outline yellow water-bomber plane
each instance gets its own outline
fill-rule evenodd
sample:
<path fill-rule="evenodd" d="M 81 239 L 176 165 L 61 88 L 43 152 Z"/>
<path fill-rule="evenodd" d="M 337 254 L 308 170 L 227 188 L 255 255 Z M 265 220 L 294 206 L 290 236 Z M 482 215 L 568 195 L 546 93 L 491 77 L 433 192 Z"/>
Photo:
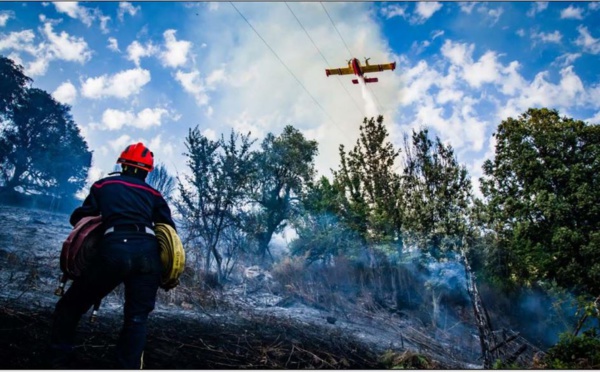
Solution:
<path fill-rule="evenodd" d="M 348 61 L 348 67 L 344 68 L 340 68 L 326 69 L 326 76 L 333 75 L 342 75 L 353 74 L 359 77 L 363 77 L 366 84 L 367 83 L 373 83 L 378 82 L 378 78 L 369 78 L 363 75 L 366 73 L 377 72 L 387 70 L 395 70 L 396 66 L 396 62 L 393 62 L 384 64 L 370 65 L 368 62 L 370 58 L 365 58 L 365 63 L 364 67 L 356 57 Z M 352 81 L 354 84 L 358 84 L 358 79 L 353 79 Z"/>

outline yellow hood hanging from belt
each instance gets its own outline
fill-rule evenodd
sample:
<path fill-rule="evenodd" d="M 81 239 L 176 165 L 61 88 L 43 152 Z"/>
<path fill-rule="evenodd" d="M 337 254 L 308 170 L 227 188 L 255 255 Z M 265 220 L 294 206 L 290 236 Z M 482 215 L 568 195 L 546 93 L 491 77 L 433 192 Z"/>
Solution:
<path fill-rule="evenodd" d="M 183 272 L 185 265 L 185 252 L 180 239 L 176 232 L 170 225 L 162 223 L 157 223 L 155 226 L 155 233 L 159 243 L 160 256 L 164 271 L 161 280 L 161 288 L 168 290 L 176 287 L 179 283 L 179 277 Z"/>

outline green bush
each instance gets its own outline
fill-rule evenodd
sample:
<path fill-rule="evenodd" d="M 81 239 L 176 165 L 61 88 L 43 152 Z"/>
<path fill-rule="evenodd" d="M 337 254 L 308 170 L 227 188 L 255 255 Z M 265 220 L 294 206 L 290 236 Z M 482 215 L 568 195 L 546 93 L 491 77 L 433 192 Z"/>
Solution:
<path fill-rule="evenodd" d="M 574 336 L 568 333 L 561 334 L 560 340 L 556 345 L 549 349 L 545 358 L 546 368 L 555 369 L 595 369 L 600 368 L 600 339 L 596 327 L 584 332 L 578 336 Z"/>

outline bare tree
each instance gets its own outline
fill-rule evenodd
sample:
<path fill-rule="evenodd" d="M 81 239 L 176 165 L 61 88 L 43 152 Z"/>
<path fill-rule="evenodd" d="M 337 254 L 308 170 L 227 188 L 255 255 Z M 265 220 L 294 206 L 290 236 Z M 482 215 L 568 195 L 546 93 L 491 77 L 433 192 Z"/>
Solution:
<path fill-rule="evenodd" d="M 168 172 L 164 164 L 160 163 L 155 166 L 153 171 L 149 173 L 146 182 L 153 187 L 162 194 L 166 201 L 171 201 L 173 193 L 176 187 L 176 182 L 175 177 L 171 176 Z"/>

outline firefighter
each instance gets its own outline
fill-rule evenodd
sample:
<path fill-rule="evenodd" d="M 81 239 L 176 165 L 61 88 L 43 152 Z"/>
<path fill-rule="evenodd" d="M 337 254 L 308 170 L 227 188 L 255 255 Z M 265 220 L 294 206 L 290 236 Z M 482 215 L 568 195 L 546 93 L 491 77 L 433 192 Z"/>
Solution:
<path fill-rule="evenodd" d="M 162 268 L 157 239 L 153 230 L 154 223 L 165 223 L 175 228 L 170 209 L 161 193 L 146 183 L 145 178 L 153 169 L 154 161 L 152 152 L 141 142 L 126 147 L 117 161 L 123 170 L 116 176 L 110 176 L 95 182 L 82 205 L 74 210 L 69 221 L 74 226 L 83 217 L 101 215 L 104 234 L 99 244 L 98 254 L 82 274 L 70 287 L 56 305 L 51 333 L 52 368 L 66 368 L 71 362 L 77 325 L 82 315 L 120 284 L 125 283 L 124 321 L 116 349 L 116 360 L 118 368 L 139 369 L 143 366 L 143 352 L 146 340 L 148 315 L 154 308 L 158 288 L 160 284 Z"/>

